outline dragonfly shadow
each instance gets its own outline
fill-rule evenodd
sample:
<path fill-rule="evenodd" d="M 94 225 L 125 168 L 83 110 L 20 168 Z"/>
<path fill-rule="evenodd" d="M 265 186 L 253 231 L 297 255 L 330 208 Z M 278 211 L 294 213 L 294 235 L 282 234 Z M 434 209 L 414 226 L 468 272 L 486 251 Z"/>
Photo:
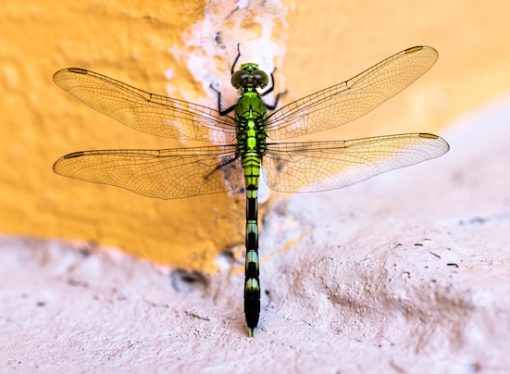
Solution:
<path fill-rule="evenodd" d="M 208 288 L 209 284 L 209 279 L 203 274 L 197 271 L 193 271 L 180 268 L 171 271 L 170 276 L 170 281 L 171 285 L 177 292 L 188 293 L 196 291 L 203 291 Z"/>

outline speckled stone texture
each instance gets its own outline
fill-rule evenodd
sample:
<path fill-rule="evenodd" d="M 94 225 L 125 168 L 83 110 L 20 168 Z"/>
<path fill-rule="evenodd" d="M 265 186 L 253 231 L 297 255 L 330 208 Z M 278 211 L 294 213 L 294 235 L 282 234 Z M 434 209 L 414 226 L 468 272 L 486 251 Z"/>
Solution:
<path fill-rule="evenodd" d="M 247 339 L 242 312 L 242 275 L 228 266 L 240 266 L 222 255 L 220 274 L 210 275 L 157 267 L 105 248 L 3 237 L 0 241 L 0 372 L 206 372 L 210 373 L 247 372 L 302 372 L 493 373 L 510 371 L 508 348 L 510 337 L 510 194 L 508 131 L 510 124 L 510 97 L 458 121 L 444 136 L 451 144 L 451 152 L 444 157 L 412 168 L 396 171 L 349 188 L 324 194 L 297 194 L 280 203 L 266 214 L 261 235 L 263 307 L 257 338 Z"/>

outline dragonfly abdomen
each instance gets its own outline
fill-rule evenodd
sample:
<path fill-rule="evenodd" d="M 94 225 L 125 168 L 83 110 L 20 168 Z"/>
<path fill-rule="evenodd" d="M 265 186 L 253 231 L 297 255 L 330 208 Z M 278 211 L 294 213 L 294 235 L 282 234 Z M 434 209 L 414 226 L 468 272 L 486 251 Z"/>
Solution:
<path fill-rule="evenodd" d="M 258 323 L 260 311 L 260 294 L 258 240 L 258 191 L 261 161 L 265 148 L 265 107 L 260 97 L 256 92 L 248 92 L 243 94 L 236 107 L 236 118 L 238 126 L 238 136 L 239 152 L 241 156 L 244 173 L 246 192 L 246 237 L 245 242 L 246 248 L 245 271 L 244 304 L 245 317 L 248 328 L 249 336 L 253 336 Z"/>
<path fill-rule="evenodd" d="M 242 159 L 244 171 L 246 190 L 246 233 L 245 244 L 246 248 L 245 271 L 244 306 L 245 316 L 250 336 L 254 336 L 254 331 L 258 323 L 260 310 L 260 293 L 259 270 L 258 241 L 258 185 L 260 170 L 260 158 L 258 154 L 254 152 L 248 152 Z"/>

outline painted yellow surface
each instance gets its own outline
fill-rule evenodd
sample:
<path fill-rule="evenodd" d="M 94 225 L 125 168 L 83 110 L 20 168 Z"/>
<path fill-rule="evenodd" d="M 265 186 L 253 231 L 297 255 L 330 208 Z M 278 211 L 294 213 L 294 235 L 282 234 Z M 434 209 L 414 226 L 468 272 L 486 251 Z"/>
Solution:
<path fill-rule="evenodd" d="M 52 74 L 61 67 L 78 66 L 100 72 L 141 88 L 164 94 L 168 84 L 175 88 L 175 98 L 204 100 L 204 83 L 197 81 L 196 73 L 175 51 L 192 54 L 215 42 L 213 32 L 224 29 L 231 43 L 234 24 L 229 19 L 213 18 L 214 14 L 236 9 L 235 1 L 151 1 L 65 2 L 32 0 L 25 2 L 5 2 L 0 11 L 0 88 L 2 93 L 0 117 L 0 233 L 92 241 L 122 249 L 131 254 L 160 263 L 214 271 L 217 251 L 243 242 L 244 199 L 218 195 L 173 201 L 153 200 L 116 188 L 66 179 L 53 174 L 51 166 L 60 155 L 79 150 L 126 148 L 166 148 L 180 146 L 171 140 L 138 133 L 94 111 L 57 88 L 51 80 Z M 435 67 L 410 88 L 372 113 L 352 124 L 324 135 L 318 133 L 313 140 L 421 131 L 439 131 L 453 118 L 507 92 L 510 87 L 507 6 L 503 1 L 476 2 L 456 1 L 433 1 L 420 4 L 405 1 L 375 2 L 305 1 L 269 2 L 267 16 L 259 3 L 257 10 L 237 8 L 243 18 L 241 38 L 270 38 L 287 54 L 278 56 L 278 86 L 289 90 L 286 102 L 348 78 L 393 53 L 416 44 L 428 44 L 439 50 L 440 58 Z M 265 17 L 283 9 L 284 21 L 272 23 L 271 36 L 263 26 Z M 188 37 L 197 25 L 203 28 L 202 44 L 190 45 Z M 226 64 L 224 72 L 228 76 L 228 63 L 233 55 L 211 55 L 217 65 Z"/>

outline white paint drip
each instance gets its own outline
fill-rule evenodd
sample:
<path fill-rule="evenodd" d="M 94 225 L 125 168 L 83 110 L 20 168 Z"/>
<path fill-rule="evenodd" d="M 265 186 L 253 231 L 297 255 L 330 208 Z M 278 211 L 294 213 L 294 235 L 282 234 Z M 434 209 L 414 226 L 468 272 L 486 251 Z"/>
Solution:
<path fill-rule="evenodd" d="M 285 18 L 287 13 L 280 0 L 260 1 L 224 1 L 214 0 L 209 2 L 205 9 L 205 17 L 183 33 L 184 47 L 173 47 L 169 50 L 175 58 L 184 62 L 196 80 L 202 84 L 203 89 L 207 96 L 198 101 L 204 105 L 214 106 L 216 99 L 216 94 L 208 87 L 212 83 L 224 93 L 224 105 L 231 104 L 235 101 L 237 94 L 230 84 L 230 68 L 237 54 L 237 44 L 240 43 L 241 55 L 239 63 L 250 62 L 258 63 L 262 69 L 269 73 L 277 66 L 281 66 L 285 52 L 284 43 L 287 36 L 281 32 L 277 33 L 278 40 L 273 40 L 273 30 L 278 24 L 286 28 Z M 178 88 L 179 93 L 184 99 L 197 100 L 193 93 Z M 277 76 L 278 86 L 283 87 L 283 77 Z"/>
<path fill-rule="evenodd" d="M 243 0 L 236 1 L 230 0 L 211 0 L 206 6 L 204 13 L 204 19 L 196 23 L 191 27 L 183 32 L 182 39 L 184 43 L 184 47 L 171 47 L 170 51 L 176 60 L 181 61 L 185 64 L 197 82 L 201 84 L 206 96 L 197 99 L 194 92 L 187 91 L 186 88 L 167 85 L 167 92 L 172 95 L 178 93 L 183 99 L 211 107 L 216 108 L 216 94 L 209 88 L 210 84 L 222 92 L 223 108 L 229 107 L 237 100 L 238 94 L 230 84 L 230 68 L 237 54 L 237 44 L 240 44 L 241 56 L 236 69 L 242 63 L 251 62 L 259 64 L 260 68 L 270 74 L 276 66 L 281 67 L 285 51 L 284 45 L 287 35 L 280 30 L 287 27 L 286 18 L 287 10 L 279 0 L 261 0 L 257 1 Z M 284 83 L 283 78 L 277 73 L 276 78 L 277 83 L 275 92 L 283 91 Z M 265 186 L 264 201 L 269 198 L 269 190 L 262 180 L 261 189 Z M 168 80 L 173 77 L 173 71 L 169 69 L 164 73 Z M 269 103 L 273 103 L 273 96 L 268 94 L 265 98 Z M 278 33 L 273 32 L 279 26 Z"/>
<path fill-rule="evenodd" d="M 265 180 L 263 173 L 260 173 L 259 180 L 258 198 L 258 202 L 261 204 L 267 202 L 270 196 L 270 190 Z"/>
<path fill-rule="evenodd" d="M 164 75 L 167 80 L 171 80 L 174 76 L 174 71 L 170 68 L 168 68 L 168 69 L 164 71 Z M 174 86 L 170 84 L 167 84 L 166 87 L 167 94 L 170 96 L 172 96 L 175 94 L 176 90 Z"/>

